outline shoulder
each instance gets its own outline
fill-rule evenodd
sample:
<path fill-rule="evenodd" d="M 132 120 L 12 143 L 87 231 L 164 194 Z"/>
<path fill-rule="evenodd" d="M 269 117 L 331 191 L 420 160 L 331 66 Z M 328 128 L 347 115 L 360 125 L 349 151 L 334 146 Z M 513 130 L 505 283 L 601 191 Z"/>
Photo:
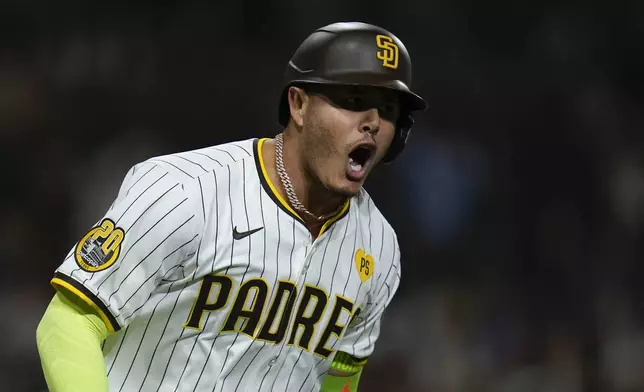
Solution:
<path fill-rule="evenodd" d="M 366 190 L 362 189 L 360 193 L 354 197 L 352 205 L 360 216 L 358 220 L 361 230 L 368 233 L 369 238 L 368 245 L 375 264 L 373 268 L 374 279 L 369 290 L 369 295 L 377 297 L 372 299 L 376 309 L 384 309 L 396 292 L 401 280 L 402 273 L 400 248 L 397 235 L 393 227 L 377 206 L 375 202 Z"/>
<path fill-rule="evenodd" d="M 199 149 L 155 156 L 139 162 L 131 168 L 123 182 L 119 194 L 119 198 L 123 198 L 135 192 L 146 195 L 146 199 L 154 199 L 166 197 L 167 188 L 176 189 L 169 195 L 181 199 L 186 199 L 193 209 L 204 210 L 205 206 L 214 196 L 212 176 L 217 177 L 217 186 L 223 186 L 225 181 L 229 181 L 230 176 L 218 176 L 218 171 L 230 169 L 238 170 L 239 163 L 248 160 L 254 160 L 254 145 L 257 139 L 249 139 L 221 144 Z"/>
<path fill-rule="evenodd" d="M 254 160 L 254 146 L 258 139 L 245 139 L 247 140 L 236 141 L 215 145 L 204 148 L 154 156 L 139 162 L 130 169 L 121 190 L 130 183 L 137 182 L 148 173 L 165 176 L 169 180 L 180 185 L 186 192 L 191 193 L 199 189 L 199 183 L 203 177 L 217 175 L 216 171 L 229 169 L 246 160 Z M 224 181 L 223 175 L 218 182 Z"/>
<path fill-rule="evenodd" d="M 151 164 L 159 166 L 173 176 L 174 178 L 183 183 L 190 183 L 200 176 L 227 166 L 231 166 L 240 161 L 254 158 L 253 146 L 257 139 L 248 139 L 246 140 L 236 141 L 215 145 L 209 147 L 163 155 L 152 157 L 145 161 L 140 163 L 140 165 Z"/>
<path fill-rule="evenodd" d="M 382 259 L 381 262 L 398 266 L 400 262 L 400 248 L 396 231 L 377 206 L 375 201 L 363 187 L 358 195 L 354 197 L 354 205 L 362 225 L 373 234 L 372 238 L 381 244 L 372 246 L 372 250 L 379 253 Z"/>
<path fill-rule="evenodd" d="M 381 228 L 384 237 L 393 238 L 397 245 L 397 237 L 394 229 L 384 215 L 377 206 L 375 201 L 363 187 L 359 194 L 353 198 L 354 203 L 353 204 L 361 218 L 366 219 L 370 227 L 377 228 Z"/>

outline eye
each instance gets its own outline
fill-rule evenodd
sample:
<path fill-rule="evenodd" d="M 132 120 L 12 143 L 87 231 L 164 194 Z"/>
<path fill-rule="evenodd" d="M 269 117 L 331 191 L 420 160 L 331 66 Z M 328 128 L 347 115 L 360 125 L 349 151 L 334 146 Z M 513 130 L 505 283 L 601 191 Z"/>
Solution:
<path fill-rule="evenodd" d="M 364 101 L 361 97 L 357 96 L 348 96 L 343 99 L 343 106 L 347 108 L 348 109 L 354 110 L 361 109 L 364 105 Z"/>
<path fill-rule="evenodd" d="M 385 105 L 381 105 L 378 109 L 382 114 L 390 114 L 394 112 L 395 110 L 395 106 L 391 104 L 383 104 Z"/>
<path fill-rule="evenodd" d="M 378 111 L 381 117 L 389 121 L 390 121 L 394 122 L 398 116 L 398 109 L 397 105 L 390 103 L 386 104 L 383 104 L 378 107 Z"/>

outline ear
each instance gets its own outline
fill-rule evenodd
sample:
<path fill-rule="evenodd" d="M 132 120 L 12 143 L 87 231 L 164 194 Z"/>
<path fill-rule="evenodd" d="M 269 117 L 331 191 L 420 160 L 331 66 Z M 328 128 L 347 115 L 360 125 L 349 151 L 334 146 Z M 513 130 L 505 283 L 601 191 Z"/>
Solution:
<path fill-rule="evenodd" d="M 308 96 L 304 90 L 300 88 L 292 86 L 289 89 L 287 94 L 291 118 L 298 127 L 303 127 L 304 117 L 310 101 Z"/>

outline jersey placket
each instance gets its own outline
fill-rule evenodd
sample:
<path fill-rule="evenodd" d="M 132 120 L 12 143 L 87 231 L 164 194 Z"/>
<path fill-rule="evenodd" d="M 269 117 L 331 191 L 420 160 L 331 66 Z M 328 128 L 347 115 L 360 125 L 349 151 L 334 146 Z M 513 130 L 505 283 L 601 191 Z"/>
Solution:
<path fill-rule="evenodd" d="M 294 303 L 294 307 L 297 307 L 306 282 L 306 275 L 310 266 L 312 258 L 316 253 L 315 251 L 326 239 L 324 234 L 313 240 L 310 236 L 308 243 L 305 247 L 305 256 L 304 261 L 300 266 L 296 281 L 297 294 Z M 282 362 L 286 360 L 288 356 L 282 354 L 284 350 L 289 351 L 289 349 L 285 347 L 287 345 L 291 332 L 292 334 L 293 322 L 297 316 L 294 311 L 290 316 L 285 338 L 279 345 L 274 346 L 272 351 L 276 354 L 271 356 L 265 366 L 269 368 L 269 372 L 277 370 L 278 371 L 282 366 Z M 277 373 L 275 377 L 280 376 Z"/>

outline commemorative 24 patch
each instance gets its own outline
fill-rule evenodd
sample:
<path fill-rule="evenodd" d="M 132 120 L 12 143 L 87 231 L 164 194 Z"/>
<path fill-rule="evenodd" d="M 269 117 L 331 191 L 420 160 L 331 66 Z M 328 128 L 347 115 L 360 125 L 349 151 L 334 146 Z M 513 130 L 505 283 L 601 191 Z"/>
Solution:
<path fill-rule="evenodd" d="M 99 225 L 92 228 L 85 235 L 77 244 L 74 255 L 76 262 L 80 268 L 88 272 L 97 272 L 109 268 L 118 258 L 121 248 L 121 244 L 125 236 L 124 231 L 120 228 L 116 227 L 113 221 L 109 219 L 104 219 Z"/>

